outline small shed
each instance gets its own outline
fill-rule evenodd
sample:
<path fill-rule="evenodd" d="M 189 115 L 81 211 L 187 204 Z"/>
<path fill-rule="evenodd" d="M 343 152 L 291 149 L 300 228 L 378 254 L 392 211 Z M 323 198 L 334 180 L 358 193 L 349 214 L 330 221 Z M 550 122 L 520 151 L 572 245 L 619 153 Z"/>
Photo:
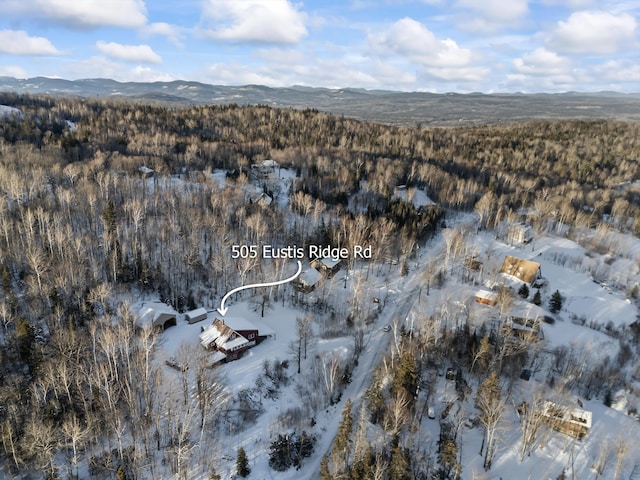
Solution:
<path fill-rule="evenodd" d="M 201 321 L 207 319 L 207 312 L 205 308 L 199 308 L 185 313 L 185 318 L 189 324 L 193 324 Z"/>
<path fill-rule="evenodd" d="M 475 301 L 479 303 L 487 305 L 492 306 L 496 305 L 497 301 L 497 293 L 489 290 L 479 289 L 475 294 Z"/>

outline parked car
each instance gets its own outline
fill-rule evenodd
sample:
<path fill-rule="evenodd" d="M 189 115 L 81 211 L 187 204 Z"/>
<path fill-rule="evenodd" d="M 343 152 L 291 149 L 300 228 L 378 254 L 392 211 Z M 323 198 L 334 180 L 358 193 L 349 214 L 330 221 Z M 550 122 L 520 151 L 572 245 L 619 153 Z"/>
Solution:
<path fill-rule="evenodd" d="M 391 325 L 387 324 L 383 327 L 383 331 L 385 332 L 389 332 L 391 329 Z"/>

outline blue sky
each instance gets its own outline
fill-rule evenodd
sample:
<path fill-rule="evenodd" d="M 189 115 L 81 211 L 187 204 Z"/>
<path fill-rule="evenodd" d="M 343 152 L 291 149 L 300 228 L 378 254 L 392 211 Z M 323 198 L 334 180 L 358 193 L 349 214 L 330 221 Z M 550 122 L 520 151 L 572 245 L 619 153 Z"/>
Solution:
<path fill-rule="evenodd" d="M 189 80 L 228 85 L 261 84 L 272 86 L 301 85 L 336 88 L 348 87 L 439 92 L 543 92 L 612 90 L 626 92 L 640 92 L 640 0 L 322 0 L 308 1 L 266 0 L 0 0 L 0 74 L 22 78 L 45 76 L 73 79 L 102 77 L 125 81 Z"/>

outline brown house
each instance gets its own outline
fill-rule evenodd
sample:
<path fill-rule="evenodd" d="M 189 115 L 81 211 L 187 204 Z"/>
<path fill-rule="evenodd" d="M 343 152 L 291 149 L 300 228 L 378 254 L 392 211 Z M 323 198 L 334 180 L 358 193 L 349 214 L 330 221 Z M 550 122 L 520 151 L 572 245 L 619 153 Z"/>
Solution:
<path fill-rule="evenodd" d="M 537 279 L 541 278 L 541 272 L 539 263 L 510 256 L 506 256 L 505 260 L 501 268 L 500 273 L 504 274 L 519 281 L 523 282 L 531 286 Z"/>
<path fill-rule="evenodd" d="M 476 292 L 475 297 L 475 301 L 479 303 L 487 305 L 492 306 L 496 305 L 497 301 L 497 293 L 492 291 L 481 289 Z"/>

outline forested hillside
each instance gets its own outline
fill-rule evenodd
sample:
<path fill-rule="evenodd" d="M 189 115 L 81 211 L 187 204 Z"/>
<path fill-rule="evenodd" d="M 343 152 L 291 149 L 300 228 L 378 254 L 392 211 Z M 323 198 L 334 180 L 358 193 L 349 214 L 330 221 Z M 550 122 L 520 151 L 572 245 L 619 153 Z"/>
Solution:
<path fill-rule="evenodd" d="M 385 126 L 303 110 L 229 106 L 170 108 L 117 101 L 97 101 L 0 94 L 0 104 L 20 109 L 25 116 L 0 119 L 0 414 L 1 462 L 7 472 L 46 471 L 55 479 L 54 459 L 66 456 L 71 477 L 87 451 L 105 450 L 105 456 L 92 458 L 95 474 L 116 467 L 124 479 L 146 469 L 154 451 L 162 451 L 165 460 L 179 472 L 187 449 L 183 444 L 185 432 L 170 420 L 159 387 L 161 376 L 151 361 L 155 334 L 136 335 L 134 314 L 118 298 L 127 291 L 156 296 L 182 311 L 196 307 L 206 295 L 221 296 L 232 287 L 263 279 L 265 269 L 281 274 L 286 262 L 233 262 L 230 255 L 233 244 L 305 245 L 313 242 L 337 245 L 374 244 L 374 261 L 407 263 L 416 242 L 422 242 L 447 222 L 447 211 L 476 211 L 480 228 L 492 228 L 502 221 L 526 215 L 536 231 L 544 231 L 550 221 L 569 227 L 586 226 L 640 235 L 640 125 L 632 123 L 560 121 L 466 128 L 422 128 Z M 250 200 L 244 188 L 252 165 L 267 159 L 297 173 L 288 192 L 277 191 L 281 184 L 264 181 L 259 188 L 275 198 L 287 196 L 290 201 L 269 206 Z M 206 413 L 219 393 L 215 371 L 202 367 L 197 373 L 211 389 L 198 395 L 199 430 L 204 433 L 217 419 Z M 418 206 L 393 194 L 401 184 L 411 193 L 423 189 L 437 205 Z M 406 339 L 402 360 L 409 371 L 419 346 Z M 415 389 L 409 374 L 395 379 L 394 392 Z M 283 291 L 274 288 L 263 301 L 282 301 Z M 463 358 L 466 366 L 487 363 L 481 358 Z M 224 186 L 211 173 L 224 171 Z M 479 339 L 466 338 L 477 351 Z"/>

